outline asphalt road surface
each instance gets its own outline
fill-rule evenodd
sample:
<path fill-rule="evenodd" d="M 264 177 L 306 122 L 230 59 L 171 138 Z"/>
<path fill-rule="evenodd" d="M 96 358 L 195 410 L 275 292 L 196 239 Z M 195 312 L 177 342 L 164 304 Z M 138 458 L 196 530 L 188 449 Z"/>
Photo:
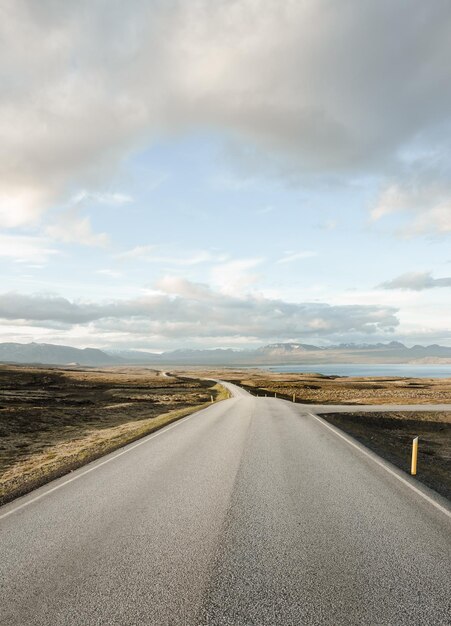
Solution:
<path fill-rule="evenodd" d="M 312 409 L 275 399 L 256 398 L 234 387 L 235 397 L 182 420 L 42 488 L 0 509 L 0 624 L 5 625 L 85 626 L 96 625 L 214 626 L 387 625 L 450 625 L 451 516 L 447 502 L 312 414 Z"/>

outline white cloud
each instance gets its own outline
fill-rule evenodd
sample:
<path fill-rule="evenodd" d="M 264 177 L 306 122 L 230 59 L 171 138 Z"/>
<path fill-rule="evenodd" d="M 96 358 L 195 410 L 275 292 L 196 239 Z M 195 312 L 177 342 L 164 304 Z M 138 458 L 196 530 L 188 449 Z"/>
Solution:
<path fill-rule="evenodd" d="M 262 264 L 264 259 L 260 258 L 251 258 L 249 259 L 236 259 L 217 265 L 212 268 L 210 273 L 212 282 L 222 292 L 226 294 L 238 294 L 247 291 L 249 286 L 256 283 L 259 279 L 259 274 L 252 271 L 250 271 Z"/>
<path fill-rule="evenodd" d="M 389 281 L 383 283 L 378 287 L 380 288 L 392 290 L 399 289 L 403 290 L 420 291 L 440 287 L 451 287 L 451 277 L 434 278 L 430 272 L 410 272 L 399 276 Z"/>
<path fill-rule="evenodd" d="M 105 247 L 109 242 L 109 238 L 107 234 L 103 233 L 94 233 L 91 226 L 90 218 L 80 216 L 79 209 L 75 207 L 59 214 L 55 219 L 54 223 L 50 225 L 46 228 L 46 234 L 53 239 L 67 243 L 77 243 L 83 245 L 97 247 Z"/>
<path fill-rule="evenodd" d="M 139 336 L 144 338 L 157 337 L 172 341 L 188 340 L 213 342 L 222 339 L 242 337 L 263 340 L 278 340 L 307 337 L 340 337 L 350 333 L 370 334 L 390 332 L 398 323 L 395 309 L 389 306 L 363 305 L 333 306 L 322 303 L 288 303 L 283 301 L 251 296 L 238 297 L 214 291 L 205 285 L 192 283 L 176 278 L 165 278 L 158 285 L 160 293 L 129 300 L 114 300 L 106 302 L 75 302 L 56 295 L 7 293 L 0 296 L 0 319 L 7 323 L 35 324 L 43 328 L 65 328 L 69 330 L 81 326 L 85 326 L 100 333 L 119 333 L 131 340 Z"/>
<path fill-rule="evenodd" d="M 157 252 L 159 247 L 155 246 L 144 245 L 142 246 L 137 246 L 131 249 L 116 255 L 116 259 L 121 260 L 129 260 L 138 259 L 143 262 L 180 266 L 193 266 L 207 263 L 224 261 L 227 257 L 223 254 L 214 254 L 206 250 L 197 250 L 184 254 L 178 252 L 171 254 L 162 254 Z"/>
<path fill-rule="evenodd" d="M 426 209 L 415 217 L 407 230 L 408 234 L 412 235 L 433 234 L 433 233 L 446 234 L 451 233 L 451 193 L 450 198 L 437 206 Z"/>
<path fill-rule="evenodd" d="M 276 261 L 277 264 L 282 264 L 291 263 L 300 260 L 308 258 L 316 257 L 317 253 L 313 251 L 307 251 L 302 251 L 298 252 L 288 253 L 283 257 Z"/>
<path fill-rule="evenodd" d="M 47 205 L 48 195 L 43 191 L 28 187 L 25 183 L 22 188 L 15 188 L 10 186 L 8 182 L 0 179 L 0 228 L 13 228 L 37 222 Z"/>
<path fill-rule="evenodd" d="M 58 250 L 52 247 L 48 239 L 37 237 L 7 234 L 0 234 L 0 257 L 9 258 L 21 262 L 44 263 L 50 258 L 58 253 Z"/>
<path fill-rule="evenodd" d="M 122 277 L 124 273 L 109 269 L 100 269 L 96 271 L 96 273 L 104 276 L 108 276 L 108 277 L 117 279 Z"/>
<path fill-rule="evenodd" d="M 334 2 L 327 0 L 288 1 L 270 0 L 152 2 L 137 0 L 112 5 L 96 0 L 56 3 L 51 0 L 18 0 L 3 7 L 0 22 L 0 71 L 3 87 L 0 103 L 0 134 L 3 142 L 0 157 L 0 222 L 8 226 L 24 225 L 76 188 L 95 189 L 102 186 L 106 175 L 132 150 L 158 134 L 179 132 L 195 127 L 222 129 L 237 139 L 249 167 L 269 158 L 275 171 L 296 179 L 308 173 L 352 175 L 363 170 L 377 174 L 395 171 L 401 154 L 414 138 L 421 137 L 421 154 L 427 154 L 437 135 L 450 122 L 451 94 L 448 60 L 451 56 L 450 5 L 440 0 L 400 2 L 394 0 Z M 442 159 L 450 159 L 448 144 Z"/>
<path fill-rule="evenodd" d="M 406 209 L 409 202 L 408 196 L 398 185 L 394 184 L 383 190 L 375 207 L 372 209 L 371 216 L 373 220 L 378 220 L 386 216 Z"/>
<path fill-rule="evenodd" d="M 446 234 L 451 233 L 451 187 L 448 181 L 433 184 L 427 181 L 414 182 L 416 183 L 396 184 L 389 185 L 381 194 L 371 214 L 374 221 L 395 214 L 399 214 L 405 218 L 405 225 L 398 231 L 405 236 L 414 236 L 432 234 Z"/>
<path fill-rule="evenodd" d="M 125 251 L 116 255 L 117 260 L 125 259 L 123 260 L 132 259 L 143 259 L 151 256 L 155 250 L 155 246 L 144 245 L 140 246 L 137 246 L 131 249 Z"/>
<path fill-rule="evenodd" d="M 201 251 L 193 251 L 190 255 L 184 256 L 158 256 L 160 255 L 150 256 L 146 259 L 148 262 L 182 266 L 192 266 L 206 263 L 217 262 L 225 259 L 225 255 L 214 255 L 207 251 Z"/>
<path fill-rule="evenodd" d="M 91 192 L 84 190 L 76 194 L 70 201 L 74 204 L 79 204 L 89 202 L 89 201 L 101 204 L 116 205 L 120 205 L 129 203 L 133 201 L 133 197 L 127 194 L 116 192 Z"/>
<path fill-rule="evenodd" d="M 178 296 L 189 299 L 196 300 L 212 300 L 212 290 L 206 285 L 189 281 L 180 277 L 166 276 L 158 281 L 155 286 L 159 293 L 161 293 L 173 296 Z"/>

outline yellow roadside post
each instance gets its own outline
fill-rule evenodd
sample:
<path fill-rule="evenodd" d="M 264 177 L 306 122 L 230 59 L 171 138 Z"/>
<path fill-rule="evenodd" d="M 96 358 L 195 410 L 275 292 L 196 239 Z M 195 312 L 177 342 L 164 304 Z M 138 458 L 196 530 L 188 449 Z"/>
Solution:
<path fill-rule="evenodd" d="M 418 444 L 419 438 L 417 437 L 413 439 L 412 450 L 411 472 L 411 475 L 416 475 L 417 471 L 418 446 Z"/>
<path fill-rule="evenodd" d="M 214 402 L 213 395 L 211 395 L 211 403 L 213 403 Z"/>

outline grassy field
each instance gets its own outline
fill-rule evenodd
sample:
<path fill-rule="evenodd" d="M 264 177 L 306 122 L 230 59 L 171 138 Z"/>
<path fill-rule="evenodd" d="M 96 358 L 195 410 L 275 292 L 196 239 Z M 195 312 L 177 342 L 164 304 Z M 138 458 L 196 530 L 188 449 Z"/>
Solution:
<path fill-rule="evenodd" d="M 294 394 L 297 402 L 317 404 L 348 404 L 352 405 L 373 404 L 418 404 L 451 403 L 451 379 L 427 379 L 384 377 L 349 377 L 325 376 L 318 374 L 281 374 L 257 370 L 224 370 L 209 372 L 211 376 L 239 384 L 253 393 L 261 395 L 277 393 L 278 397 L 292 400 Z"/>
<path fill-rule="evenodd" d="M 211 381 L 168 376 L 149 369 L 60 369 L 56 368 L 0 366 L 0 503 L 4 503 L 115 449 L 211 403 L 211 399 L 220 400 L 228 396 L 228 391 Z"/>

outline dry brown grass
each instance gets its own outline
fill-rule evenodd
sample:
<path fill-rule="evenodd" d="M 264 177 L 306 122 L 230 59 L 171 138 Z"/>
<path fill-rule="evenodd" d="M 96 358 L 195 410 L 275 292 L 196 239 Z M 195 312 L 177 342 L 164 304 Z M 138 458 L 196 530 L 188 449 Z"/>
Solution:
<path fill-rule="evenodd" d="M 73 469 L 154 431 L 171 422 L 208 405 L 212 395 L 215 400 L 225 399 L 227 391 L 210 381 L 161 376 L 159 372 L 146 369 L 76 370 L 0 366 L 0 502 L 5 502 Z"/>
<path fill-rule="evenodd" d="M 262 370 L 224 370 L 210 372 L 211 376 L 239 384 L 250 391 L 262 395 L 276 393 L 280 397 L 292 400 L 294 393 L 298 402 L 317 404 L 349 404 L 353 405 L 376 404 L 424 404 L 451 403 L 451 379 L 428 379 L 385 377 L 334 377 L 315 374 L 299 374 L 275 373 Z"/>

